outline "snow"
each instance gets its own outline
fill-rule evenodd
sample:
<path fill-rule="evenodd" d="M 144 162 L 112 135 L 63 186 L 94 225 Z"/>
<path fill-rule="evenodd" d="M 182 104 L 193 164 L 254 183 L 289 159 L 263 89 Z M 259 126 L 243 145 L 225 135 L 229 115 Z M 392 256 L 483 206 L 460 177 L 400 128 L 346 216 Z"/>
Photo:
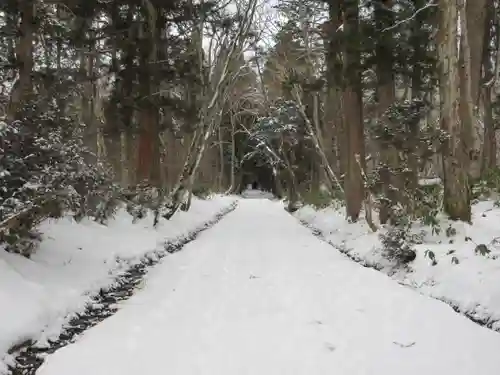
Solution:
<path fill-rule="evenodd" d="M 134 297 L 123 303 L 115 315 L 82 334 L 76 342 L 48 356 L 37 375 L 126 375 L 166 373 L 184 375 L 284 374 L 389 375 L 453 374 L 458 375 L 496 375 L 500 366 L 500 335 L 477 325 L 455 313 L 447 305 L 398 284 L 382 273 L 362 267 L 348 259 L 314 236 L 283 209 L 282 203 L 265 199 L 241 200 L 239 207 L 211 229 L 203 233 L 181 251 L 165 258 L 148 274 L 144 286 Z"/>
<path fill-rule="evenodd" d="M 247 189 L 242 192 L 241 195 L 243 198 L 252 199 L 273 199 L 275 198 L 273 194 L 272 193 L 254 189 L 252 189 L 250 185 Z"/>
<path fill-rule="evenodd" d="M 442 182 L 441 178 L 437 177 L 433 178 L 423 178 L 418 181 L 419 185 L 422 186 L 441 185 L 442 183 Z"/>
<path fill-rule="evenodd" d="M 69 218 L 41 223 L 40 230 L 45 236 L 38 251 L 29 259 L 0 250 L 0 331 L 0 375 L 6 370 L 6 362 L 11 360 L 5 353 L 13 345 L 30 338 L 43 342 L 50 337 L 56 337 L 69 313 L 83 310 L 89 299 L 88 295 L 112 283 L 114 277 L 130 263 L 136 261 L 146 253 L 161 247 L 166 240 L 172 240 L 195 229 L 211 219 L 222 209 L 233 202 L 235 198 L 225 197 L 216 197 L 209 200 L 194 199 L 191 210 L 187 212 L 180 212 L 169 221 L 162 220 L 156 230 L 152 227 L 153 217 L 148 217 L 132 225 L 132 217 L 124 210 L 120 210 L 115 218 L 106 227 L 88 219 L 78 224 Z"/>
<path fill-rule="evenodd" d="M 340 247 L 351 256 L 369 264 L 381 266 L 383 272 L 390 275 L 399 282 L 416 289 L 420 292 L 447 302 L 455 306 L 461 311 L 480 320 L 489 321 L 493 329 L 500 331 L 500 257 L 500 243 L 496 243 L 500 236 L 500 208 L 496 207 L 492 201 L 483 201 L 472 206 L 472 225 L 458 222 L 452 222 L 443 217 L 439 218 L 441 225 L 441 233 L 432 233 L 432 228 L 415 224 L 413 230 L 418 233 L 424 230 L 426 234 L 422 243 L 415 246 L 417 257 L 414 262 L 410 263 L 408 269 L 397 269 L 381 255 L 379 233 L 373 233 L 364 220 L 350 225 L 345 219 L 344 209 L 332 207 L 316 211 L 312 206 L 305 206 L 294 215 L 299 219 L 318 229 L 329 242 Z M 475 249 L 478 244 L 485 244 L 492 252 L 486 255 L 476 254 Z M 431 261 L 425 254 L 428 249 L 434 253 L 437 264 L 433 266 Z M 446 231 L 450 226 L 456 230 L 456 235 L 447 238 Z M 386 229 L 382 228 L 379 232 L 383 233 Z"/>

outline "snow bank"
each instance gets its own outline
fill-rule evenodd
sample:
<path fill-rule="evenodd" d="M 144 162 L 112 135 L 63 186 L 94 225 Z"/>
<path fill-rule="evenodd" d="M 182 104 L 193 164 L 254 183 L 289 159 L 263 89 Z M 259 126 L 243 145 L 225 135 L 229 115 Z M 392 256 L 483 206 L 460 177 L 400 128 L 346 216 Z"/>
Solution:
<path fill-rule="evenodd" d="M 171 240 L 196 228 L 212 218 L 222 209 L 234 202 L 234 198 L 220 196 L 209 200 L 194 199 L 191 209 L 187 212 L 180 212 L 169 221 L 162 220 L 157 229 L 152 228 L 153 218 L 149 217 L 133 225 L 131 215 L 124 210 L 119 211 L 115 219 L 106 227 L 88 219 L 78 224 L 69 218 L 43 222 L 39 229 L 44 233 L 44 239 L 38 251 L 29 259 L 0 250 L 0 331 L 0 374 L 6 370 L 6 363 L 11 359 L 5 354 L 10 347 L 27 339 L 44 340 L 56 336 L 69 313 L 83 310 L 90 294 L 110 284 L 119 272 L 126 269 L 128 264 L 137 260 L 145 253 L 160 246 L 167 240 Z"/>
<path fill-rule="evenodd" d="M 500 208 L 494 206 L 492 201 L 478 203 L 472 207 L 473 217 L 473 225 L 455 222 L 440 218 L 441 230 L 439 234 L 433 233 L 431 228 L 415 224 L 414 231 L 418 233 L 423 230 L 426 232 L 423 243 L 416 246 L 417 259 L 409 265 L 408 269 L 395 269 L 393 264 L 382 257 L 379 236 L 386 229 L 382 228 L 378 233 L 372 233 L 364 219 L 355 224 L 346 223 L 344 210 L 329 208 L 317 211 L 310 206 L 301 208 L 294 216 L 321 232 L 328 241 L 342 248 L 350 256 L 372 265 L 376 265 L 399 282 L 412 287 L 427 295 L 445 301 L 469 316 L 486 323 L 494 329 L 500 332 L 500 241 Z M 491 252 L 485 256 L 475 252 L 476 245 L 485 244 Z M 437 264 L 433 265 L 427 254 L 427 250 L 434 253 Z M 449 227 L 456 229 L 456 235 L 447 237 L 446 232 Z"/>

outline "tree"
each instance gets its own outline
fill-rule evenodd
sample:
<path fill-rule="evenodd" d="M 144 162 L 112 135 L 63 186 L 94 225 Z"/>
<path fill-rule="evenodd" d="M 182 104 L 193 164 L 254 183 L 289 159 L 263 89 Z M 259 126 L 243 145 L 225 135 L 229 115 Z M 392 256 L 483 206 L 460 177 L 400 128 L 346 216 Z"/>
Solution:
<path fill-rule="evenodd" d="M 497 165 L 497 145 L 496 128 L 493 115 L 493 96 L 495 92 L 495 83 L 497 79 L 496 75 L 498 68 L 498 41 L 500 37 L 500 31 L 494 17 L 496 11 L 494 1 L 487 1 L 487 14 L 486 21 L 484 26 L 482 63 L 483 79 L 480 83 L 482 87 L 479 88 L 480 96 L 482 100 L 484 115 L 484 123 L 483 144 L 481 164 L 481 176 L 486 179 L 490 172 L 496 169 Z"/>
<path fill-rule="evenodd" d="M 443 162 L 444 186 L 444 209 L 451 219 L 467 221 L 471 221 L 471 214 L 467 164 L 468 155 L 464 137 L 464 125 L 461 121 L 459 114 L 460 93 L 458 75 L 459 63 L 457 41 L 459 6 L 452 0 L 439 0 L 439 36 L 438 49 L 440 73 L 440 118 L 441 128 L 449 134 L 444 143 L 442 158 Z"/>
<path fill-rule="evenodd" d="M 344 0 L 342 4 L 343 8 L 343 24 L 344 36 L 343 47 L 344 59 L 343 72 L 344 80 L 342 97 L 343 121 L 345 127 L 346 161 L 346 173 L 344 187 L 346 194 L 346 203 L 347 217 L 352 221 L 357 221 L 364 198 L 364 183 L 362 175 L 365 165 L 364 128 L 360 62 L 360 52 L 359 5 L 357 0 Z"/>
<path fill-rule="evenodd" d="M 199 123 L 196 129 L 187 154 L 182 171 L 175 186 L 169 195 L 166 210 L 162 215 L 166 218 L 170 218 L 183 206 L 188 210 L 193 186 L 200 163 L 207 146 L 207 142 L 217 125 L 229 83 L 229 67 L 233 61 L 238 59 L 246 48 L 251 36 L 251 27 L 259 0 L 245 0 L 237 4 L 236 26 L 234 30 L 225 27 L 224 33 L 216 49 L 216 53 L 205 84 L 199 115 Z"/>
<path fill-rule="evenodd" d="M 341 98 L 342 88 L 342 67 L 341 44 L 341 32 L 340 27 L 342 23 L 340 2 L 336 1 L 328 1 L 329 19 L 324 25 L 323 30 L 325 41 L 326 74 L 327 84 L 326 104 L 325 109 L 325 138 L 326 145 L 330 145 L 330 139 L 332 142 L 332 152 L 335 150 L 330 160 L 332 165 L 336 166 L 341 175 L 345 172 L 345 164 L 346 160 L 344 139 L 343 135 L 345 131 L 343 127 L 342 116 Z M 331 131 L 334 135 L 329 136 Z"/>

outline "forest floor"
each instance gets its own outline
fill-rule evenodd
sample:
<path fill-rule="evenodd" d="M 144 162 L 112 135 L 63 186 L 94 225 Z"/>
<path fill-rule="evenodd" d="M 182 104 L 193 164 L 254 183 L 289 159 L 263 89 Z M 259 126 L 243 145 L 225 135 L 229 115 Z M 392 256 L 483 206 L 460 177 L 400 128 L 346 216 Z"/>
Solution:
<path fill-rule="evenodd" d="M 282 203 L 263 199 L 241 199 L 237 208 L 178 252 L 168 255 L 147 274 L 140 288 L 133 297 L 120 303 L 117 313 L 82 334 L 75 342 L 46 357 L 37 375 L 126 375 L 166 373 L 180 375 L 246 375 L 287 375 L 434 374 L 497 374 L 500 367 L 500 334 L 480 326 L 453 311 L 448 305 L 399 284 L 383 273 L 361 266 L 316 237 L 295 218 L 284 211 Z"/>

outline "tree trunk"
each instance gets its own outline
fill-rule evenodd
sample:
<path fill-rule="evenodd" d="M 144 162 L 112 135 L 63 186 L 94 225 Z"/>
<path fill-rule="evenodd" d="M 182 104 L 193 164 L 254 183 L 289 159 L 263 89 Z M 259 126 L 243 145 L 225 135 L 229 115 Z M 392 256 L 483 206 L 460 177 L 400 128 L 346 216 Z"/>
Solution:
<path fill-rule="evenodd" d="M 293 150 L 285 145 L 283 147 L 283 158 L 286 166 L 287 172 L 287 185 L 288 201 L 288 205 L 287 209 L 289 212 L 293 212 L 297 210 L 297 204 L 299 200 L 297 185 L 297 181 L 293 167 Z"/>
<path fill-rule="evenodd" d="M 438 51 L 439 56 L 440 84 L 440 115 L 441 128 L 448 133 L 449 137 L 444 141 L 442 158 L 444 183 L 444 210 L 454 220 L 471 221 L 471 214 L 467 167 L 467 152 L 464 148 L 463 131 L 458 111 L 460 102 L 459 91 L 458 71 L 459 67 L 457 42 L 458 8 L 455 0 L 439 0 L 440 21 Z"/>
<path fill-rule="evenodd" d="M 326 153 L 331 165 L 341 174 L 345 173 L 347 162 L 346 149 L 344 141 L 345 133 L 345 129 L 343 128 L 341 102 L 342 89 L 341 88 L 342 80 L 341 37 L 341 33 L 339 29 L 341 22 L 340 2 L 336 0 L 329 0 L 329 19 L 325 29 L 326 58 L 327 92 L 327 103 L 325 106 L 325 147 L 331 147 L 331 151 Z"/>
<path fill-rule="evenodd" d="M 235 118 L 234 114 L 231 110 L 229 114 L 230 119 L 231 129 L 231 156 L 230 161 L 231 165 L 230 170 L 230 180 L 228 192 L 233 193 L 236 188 L 236 149 L 235 130 L 236 132 L 235 125 Z"/>
<path fill-rule="evenodd" d="M 479 99 L 481 82 L 481 67 L 484 49 L 486 47 L 484 37 L 484 30 L 485 30 L 490 0 L 467 0 L 465 5 L 466 23 L 470 60 L 470 93 L 473 105 L 477 104 Z M 490 8 L 490 12 L 494 12 L 494 10 Z M 462 36 L 466 34 L 463 32 Z M 466 52 L 465 48 L 463 51 Z"/>
<path fill-rule="evenodd" d="M 95 84 L 94 79 L 96 68 L 96 55 L 95 46 L 89 45 L 85 45 L 81 47 L 80 56 L 80 71 L 81 75 L 84 80 L 83 89 L 81 100 L 82 120 L 85 125 L 85 131 L 84 140 L 91 153 L 92 154 L 86 159 L 93 164 L 97 161 L 97 151 L 98 125 L 95 110 Z M 84 20 L 85 30 L 88 30 L 89 25 Z M 89 31 L 89 39 L 93 39 L 93 36 Z"/>
<path fill-rule="evenodd" d="M 141 100 L 139 102 L 139 120 L 140 128 L 138 154 L 137 183 L 145 181 L 150 182 L 153 187 L 161 188 L 159 125 L 159 118 L 158 107 L 155 102 L 154 95 L 156 91 L 158 75 L 157 74 L 157 67 L 158 51 L 157 44 L 160 33 L 161 22 L 158 19 L 158 15 L 152 3 L 146 0 L 146 5 L 148 16 L 147 26 L 142 31 L 142 41 L 140 49 L 140 77 L 139 75 Z"/>
<path fill-rule="evenodd" d="M 424 11 L 416 13 L 412 26 L 412 35 L 410 39 L 413 48 L 411 82 L 411 100 L 423 100 L 424 96 L 422 84 L 423 82 L 423 70 L 421 64 L 426 54 L 425 49 L 429 42 L 427 36 L 423 35 L 421 29 L 427 15 Z M 420 124 L 418 124 L 410 130 L 411 144 L 408 153 L 408 166 L 411 171 L 408 177 L 408 186 L 413 195 L 418 187 L 419 163 L 417 153 L 417 146 L 420 130 Z M 426 5 L 425 0 L 413 0 L 415 9 L 421 9 Z"/>
<path fill-rule="evenodd" d="M 23 108 L 25 103 L 29 102 L 33 94 L 33 77 L 32 77 L 34 65 L 33 54 L 33 49 L 35 30 L 36 0 L 17 0 L 18 9 L 21 15 L 20 32 L 20 37 L 15 49 L 16 55 L 16 61 L 19 67 L 18 70 L 19 77 L 12 90 L 10 107 L 9 112 L 9 117 L 13 119 L 18 117 L 22 117 Z"/>
<path fill-rule="evenodd" d="M 169 195 L 169 204 L 166 211 L 163 216 L 169 220 L 179 209 L 187 193 L 189 194 L 192 187 L 202 158 L 204 154 L 209 139 L 215 129 L 219 111 L 224 107 L 224 101 L 228 99 L 225 97 L 229 83 L 229 69 L 230 63 L 239 59 L 243 53 L 245 42 L 249 35 L 250 27 L 253 21 L 258 1 L 252 0 L 247 2 L 245 8 L 241 14 L 241 22 L 239 28 L 235 37 L 230 40 L 227 48 L 222 48 L 222 52 L 218 54 L 210 79 L 204 87 L 204 96 L 199 118 L 199 123 L 195 132 L 195 136 L 185 160 L 183 168 L 175 186 Z"/>
<path fill-rule="evenodd" d="M 492 87 L 485 87 L 482 89 L 483 95 L 482 94 L 484 110 L 484 136 L 482 157 L 481 170 L 481 175 L 485 178 L 488 172 L 496 168 L 497 164 L 497 142 L 495 126 L 493 118 L 492 99 L 491 101 L 492 91 Z"/>
<path fill-rule="evenodd" d="M 375 5 L 375 17 L 377 28 L 379 32 L 376 48 L 377 74 L 378 81 L 377 88 L 377 96 L 378 102 L 377 115 L 377 119 L 388 127 L 392 126 L 385 116 L 385 111 L 395 102 L 395 87 L 393 67 L 393 46 L 392 33 L 390 28 L 393 24 L 393 19 L 392 0 L 386 1 L 379 0 Z M 395 191 L 403 189 L 398 174 L 398 152 L 393 145 L 384 144 L 382 148 L 382 161 L 385 166 L 386 173 L 381 173 L 382 180 L 383 192 L 385 199 L 380 207 L 379 217 L 381 224 L 385 224 L 391 215 L 391 207 L 396 204 L 396 201 L 402 197 L 401 191 Z"/>
<path fill-rule="evenodd" d="M 128 150 L 129 150 L 127 133 L 125 131 L 121 131 L 120 134 L 120 173 L 120 180 L 122 188 L 128 188 L 130 179 L 129 166 L 128 162 L 129 160 L 129 155 Z"/>
<path fill-rule="evenodd" d="M 497 143 L 495 126 L 493 117 L 492 94 L 494 91 L 495 73 L 492 67 L 492 60 L 493 58 L 491 49 L 489 45 L 490 38 L 495 37 L 490 30 L 494 19 L 493 15 L 495 10 L 492 1 L 489 1 L 487 22 L 485 22 L 484 35 L 484 51 L 482 59 L 483 63 L 484 81 L 486 82 L 481 89 L 481 93 L 484 115 L 484 132 L 481 165 L 481 176 L 486 177 L 489 171 L 496 168 L 497 160 Z"/>
<path fill-rule="evenodd" d="M 220 127 L 219 125 L 217 135 L 219 146 L 219 154 L 218 156 L 219 162 L 218 179 L 217 188 L 219 192 L 222 192 L 224 187 L 224 177 L 225 173 L 224 162 L 225 164 L 224 155 L 224 139 L 222 129 L 221 125 Z"/>
<path fill-rule="evenodd" d="M 136 178 L 136 183 L 139 184 L 143 182 L 149 182 L 152 169 L 153 159 L 154 126 L 153 121 L 154 121 L 147 107 L 143 106 L 139 113 L 139 120 L 140 126 L 138 150 L 138 154 Z"/>
<path fill-rule="evenodd" d="M 362 176 L 356 159 L 358 156 L 363 170 L 365 166 L 364 135 L 364 129 L 362 107 L 361 80 L 359 34 L 359 12 L 357 0 L 344 0 L 344 31 L 345 35 L 344 54 L 344 70 L 345 83 L 342 98 L 345 129 L 345 142 L 347 150 L 346 155 L 347 161 L 344 188 L 346 195 L 346 210 L 348 219 L 354 222 L 358 220 L 364 196 L 364 189 Z"/>
<path fill-rule="evenodd" d="M 483 53 L 484 35 L 484 31 L 487 9 L 487 0 L 468 0 L 465 5 L 465 0 L 458 0 L 460 19 L 461 34 L 460 41 L 461 46 L 459 54 L 460 99 L 460 109 L 459 111 L 462 124 L 463 137 L 468 155 L 465 166 L 471 176 L 478 177 L 477 166 L 474 162 L 475 148 L 476 119 L 474 107 L 478 102 L 480 90 L 481 65 Z"/>
<path fill-rule="evenodd" d="M 321 166 L 328 180 L 330 186 L 338 186 L 343 193 L 342 187 L 339 181 L 329 163 L 322 143 L 322 139 L 319 133 L 319 124 L 315 123 L 314 126 L 306 112 L 306 108 L 303 103 L 301 97 L 300 89 L 298 85 L 294 85 L 290 94 L 297 104 L 300 113 L 305 123 L 307 132 L 311 138 L 315 151 L 321 162 Z M 318 97 L 315 93 L 312 98 L 313 102 L 312 107 L 319 107 L 319 103 L 317 103 Z M 318 116 L 312 116 L 317 120 L 318 120 Z"/>

